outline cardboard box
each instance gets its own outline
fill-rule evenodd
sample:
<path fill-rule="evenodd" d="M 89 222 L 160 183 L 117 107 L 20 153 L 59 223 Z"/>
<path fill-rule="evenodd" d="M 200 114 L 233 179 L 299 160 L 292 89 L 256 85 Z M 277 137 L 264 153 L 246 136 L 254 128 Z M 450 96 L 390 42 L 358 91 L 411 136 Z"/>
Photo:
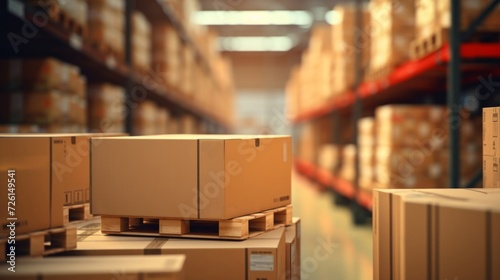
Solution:
<path fill-rule="evenodd" d="M 499 149 L 496 147 L 500 144 L 499 139 L 499 130 L 500 124 L 499 119 L 500 107 L 492 107 L 488 108 L 483 108 L 483 156 L 499 157 L 500 153 L 496 151 Z"/>
<path fill-rule="evenodd" d="M 91 210 L 93 214 L 135 217 L 151 217 L 195 219 L 228 219 L 291 204 L 291 138 L 287 136 L 203 135 L 159 135 L 150 136 L 107 138 L 92 138 L 91 179 Z"/>
<path fill-rule="evenodd" d="M 100 222 L 98 218 L 81 224 L 78 228 L 78 248 L 62 254 L 67 255 L 92 256 L 104 255 L 108 256 L 125 254 L 132 255 L 146 255 L 181 254 L 186 255 L 186 261 L 184 266 L 186 274 L 186 279 L 195 280 L 215 279 L 224 280 L 244 279 L 255 280 L 261 279 L 276 280 L 285 279 L 285 256 L 286 252 L 285 237 L 285 228 L 280 228 L 260 235 L 255 238 L 236 242 L 232 241 L 184 239 L 123 236 L 113 236 L 103 235 L 100 231 Z"/>
<path fill-rule="evenodd" d="M 300 272 L 301 264 L 301 233 L 300 218 L 294 217 L 293 220 L 293 225 L 286 227 L 285 235 L 286 251 L 286 280 L 297 280 L 301 279 L 301 270 Z"/>
<path fill-rule="evenodd" d="M 499 166 L 500 160 L 496 157 L 483 155 L 483 184 L 484 188 L 500 188 Z"/>
<path fill-rule="evenodd" d="M 19 260 L 14 273 L 8 270 L 9 265 L 1 265 L 0 276 L 4 279 L 46 280 L 67 279 L 83 279 L 106 280 L 118 278 L 121 279 L 155 279 L 184 280 L 184 274 L 183 267 L 185 260 L 185 255 L 170 255 L 166 256 L 139 256 L 75 257 L 69 258 L 59 257 L 40 259 L 31 259 L 27 258 Z"/>
<path fill-rule="evenodd" d="M 68 205 L 89 202 L 89 150 L 88 141 L 91 136 L 102 136 L 125 135 L 122 134 L 0 134 L 0 170 L 2 178 L 7 182 L 7 170 L 16 170 L 15 181 L 17 187 L 15 191 L 16 195 L 15 212 L 18 224 L 15 231 L 18 234 L 62 226 L 63 222 L 63 205 Z M 8 197 L 7 188 L 2 188 L 0 201 L 6 206 Z M 3 221 L 1 236 L 6 236 L 8 232 Z M 4 222 L 7 217 L 7 211 L 2 211 L 0 215 Z"/>
<path fill-rule="evenodd" d="M 497 279 L 499 270 L 492 264 L 499 259 L 500 252 L 498 230 L 500 226 L 497 219 L 500 214 L 500 191 L 477 189 L 430 189 L 426 190 L 375 190 L 374 198 L 374 279 L 487 279 L 487 275 L 495 275 L 490 279 Z"/>

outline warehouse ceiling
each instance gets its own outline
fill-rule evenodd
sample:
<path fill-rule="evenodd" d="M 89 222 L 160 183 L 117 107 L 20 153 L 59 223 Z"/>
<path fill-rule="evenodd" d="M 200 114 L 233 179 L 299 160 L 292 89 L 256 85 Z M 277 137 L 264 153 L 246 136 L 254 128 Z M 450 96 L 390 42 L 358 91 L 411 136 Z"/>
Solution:
<path fill-rule="evenodd" d="M 325 16 L 332 8 L 343 0 L 204 0 L 200 0 L 202 12 L 195 14 L 195 22 L 216 30 L 220 37 L 219 42 L 220 50 L 232 60 L 236 92 L 252 92 L 269 93 L 283 92 L 292 68 L 300 63 L 301 54 L 307 47 L 312 26 L 318 24 L 327 24 Z"/>

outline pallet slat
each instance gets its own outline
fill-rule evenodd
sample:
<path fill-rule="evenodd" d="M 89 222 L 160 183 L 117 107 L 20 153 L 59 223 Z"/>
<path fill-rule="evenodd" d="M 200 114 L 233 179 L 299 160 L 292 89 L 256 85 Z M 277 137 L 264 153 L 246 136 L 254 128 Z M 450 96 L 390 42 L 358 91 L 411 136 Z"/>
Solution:
<path fill-rule="evenodd" d="M 66 225 L 70 224 L 70 223 L 83 221 L 91 219 L 93 216 L 90 212 L 90 207 L 89 203 L 84 203 L 86 204 L 81 204 L 65 206 L 63 208 L 63 224 Z"/>
<path fill-rule="evenodd" d="M 208 239 L 220 239 L 243 240 L 276 228 L 292 224 L 292 205 L 278 208 L 255 214 L 234 218 L 235 219 L 210 221 L 202 220 L 185 220 L 161 218 L 121 217 L 101 216 L 101 232 L 108 234 L 139 235 L 159 236 L 182 237 Z"/>

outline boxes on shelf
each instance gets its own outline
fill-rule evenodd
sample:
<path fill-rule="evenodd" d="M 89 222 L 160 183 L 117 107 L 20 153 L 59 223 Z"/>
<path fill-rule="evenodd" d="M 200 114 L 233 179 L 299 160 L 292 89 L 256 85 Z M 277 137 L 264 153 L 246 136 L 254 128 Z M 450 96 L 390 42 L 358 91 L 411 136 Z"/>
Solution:
<path fill-rule="evenodd" d="M 9 265 L 2 265 L 1 268 L 0 276 L 12 279 L 89 279 L 102 280 L 115 279 L 115 277 L 126 277 L 126 279 L 158 279 L 183 280 L 185 275 L 184 266 L 186 259 L 185 255 L 165 255 L 161 256 L 112 256 L 80 257 L 57 257 L 41 259 L 23 259 L 19 260 L 14 273 L 8 270 Z"/>
<path fill-rule="evenodd" d="M 427 190 L 375 190 L 374 195 L 373 221 L 374 225 L 374 279 L 419 279 L 434 275 L 439 279 L 453 277 L 458 279 L 483 278 L 489 275 L 493 279 L 500 276 L 500 270 L 492 264 L 500 261 L 500 251 L 496 249 L 500 243 L 500 193 L 493 190 L 478 191 L 473 189 L 429 189 Z M 481 239 L 485 242 L 476 242 Z"/>
<path fill-rule="evenodd" d="M 338 94 L 350 89 L 355 84 L 355 74 L 354 63 L 356 54 L 360 52 L 361 58 L 361 65 L 362 69 L 366 68 L 369 61 L 371 39 L 368 31 L 364 28 L 357 30 L 355 24 L 355 14 L 356 10 L 354 5 L 345 4 L 341 5 L 337 5 L 334 10 L 339 15 L 340 23 L 333 25 L 331 30 L 332 34 L 331 37 L 333 49 L 333 58 L 332 87 L 334 94 Z M 369 26 L 370 20 L 370 13 L 367 5 L 362 5 L 362 27 Z M 359 40 L 355 38 L 358 34 L 362 37 Z"/>
<path fill-rule="evenodd" d="M 357 126 L 358 134 L 358 141 L 359 163 L 359 179 L 358 183 L 361 188 L 365 190 L 369 191 L 373 188 L 376 181 L 376 175 L 375 166 L 376 162 L 375 137 L 375 133 L 376 129 L 375 124 L 375 119 L 372 117 L 365 117 L 358 120 Z"/>
<path fill-rule="evenodd" d="M 113 216 L 201 219 L 228 219 L 290 204 L 291 200 L 290 186 L 291 168 L 291 139 L 287 136 L 198 135 L 160 135 L 154 136 L 108 138 L 91 138 L 92 203 L 92 214 Z M 264 168 L 272 163 L 273 169 Z M 140 201 L 149 201 L 141 205 Z"/>
<path fill-rule="evenodd" d="M 135 69 L 145 73 L 151 67 L 152 59 L 151 55 L 152 51 L 152 29 L 151 25 L 146 17 L 140 12 L 134 11 L 131 18 L 132 24 L 132 34 L 131 38 L 132 56 L 132 64 Z"/>
<path fill-rule="evenodd" d="M 341 166 L 341 152 L 342 148 L 340 146 L 332 144 L 323 144 L 318 150 L 318 164 L 319 168 L 325 171 L 328 171 L 333 174 L 338 175 L 339 170 Z"/>
<path fill-rule="evenodd" d="M 229 280 L 245 278 L 255 280 L 259 279 L 280 280 L 286 276 L 286 254 L 285 231 L 283 227 L 262 234 L 254 238 L 238 242 L 233 241 L 211 240 L 179 239 L 175 238 L 161 239 L 160 243 L 157 238 L 149 237 L 115 236 L 107 236 L 101 233 L 99 220 L 85 222 L 79 227 L 78 236 L 80 241 L 77 249 L 63 254 L 66 255 L 91 256 L 106 255 L 120 255 L 126 253 L 132 255 L 159 254 L 181 254 L 186 255 L 186 261 L 184 267 L 187 279 L 199 280 L 204 279 L 225 279 Z M 295 240 L 300 245 L 300 230 Z M 221 267 L 225 268 L 221 274 Z M 296 258 L 301 256 L 296 254 Z"/>
<path fill-rule="evenodd" d="M 181 71 L 180 71 L 182 62 L 180 58 L 181 56 L 181 44 L 179 36 L 174 28 L 168 24 L 153 24 L 153 49 L 152 58 L 154 70 L 163 80 L 165 84 L 172 86 L 178 86 L 181 80 Z"/>
<path fill-rule="evenodd" d="M 89 38 L 96 47 L 98 51 L 104 52 L 105 54 L 110 55 L 119 61 L 123 61 L 124 57 L 124 31 L 125 25 L 124 21 L 125 17 L 125 1 L 101 0 L 88 0 L 88 34 Z"/>
<path fill-rule="evenodd" d="M 106 132 L 125 132 L 125 93 L 124 88 L 104 83 L 102 84 L 92 84 L 88 86 L 89 98 L 89 128 L 91 131 Z"/>
<path fill-rule="evenodd" d="M 7 170 L 15 170 L 15 177 L 23 181 L 23 188 L 15 188 L 16 200 L 24 202 L 15 207 L 19 225 L 16 229 L 17 234 L 57 227 L 63 225 L 63 205 L 71 205 L 89 202 L 90 195 L 89 190 L 89 138 L 95 136 L 106 137 L 124 135 L 126 134 L 1 134 L 0 139 L 0 167 L 4 171 L 2 176 L 7 176 Z M 7 206 L 7 187 L 2 192 L 2 200 Z M 4 228 L 2 228 L 2 237 L 4 234 Z M 1 215 L 7 215 L 6 211 Z"/>
<path fill-rule="evenodd" d="M 349 182 L 354 182 L 355 176 L 355 164 L 357 149 L 356 151 L 356 146 L 353 144 L 348 144 L 343 146 L 342 151 L 342 166 L 340 172 L 340 177 L 345 180 Z"/>
<path fill-rule="evenodd" d="M 367 31 L 370 37 L 376 38 L 376 40 L 371 40 L 370 49 L 370 60 L 366 78 L 370 80 L 388 76 L 395 67 L 409 60 L 409 51 L 410 45 L 415 37 L 415 0 L 400 1 L 396 4 L 389 0 L 378 0 L 370 2 L 370 30 Z"/>
<path fill-rule="evenodd" d="M 133 113 L 133 135 L 150 135 L 158 133 L 158 118 L 159 108 L 154 102 L 150 101 L 144 101 L 139 103 L 138 103 L 136 108 L 134 108 Z"/>

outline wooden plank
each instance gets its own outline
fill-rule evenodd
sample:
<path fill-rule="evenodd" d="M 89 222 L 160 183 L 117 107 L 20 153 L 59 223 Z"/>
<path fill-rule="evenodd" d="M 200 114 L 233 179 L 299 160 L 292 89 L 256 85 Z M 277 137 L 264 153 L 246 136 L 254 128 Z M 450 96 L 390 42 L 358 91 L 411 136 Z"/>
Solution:
<path fill-rule="evenodd" d="M 71 223 L 83 221 L 91 219 L 93 216 L 90 212 L 90 207 L 89 203 L 85 203 L 83 204 L 71 205 L 63 207 L 63 221 L 64 225 L 67 225 Z"/>

